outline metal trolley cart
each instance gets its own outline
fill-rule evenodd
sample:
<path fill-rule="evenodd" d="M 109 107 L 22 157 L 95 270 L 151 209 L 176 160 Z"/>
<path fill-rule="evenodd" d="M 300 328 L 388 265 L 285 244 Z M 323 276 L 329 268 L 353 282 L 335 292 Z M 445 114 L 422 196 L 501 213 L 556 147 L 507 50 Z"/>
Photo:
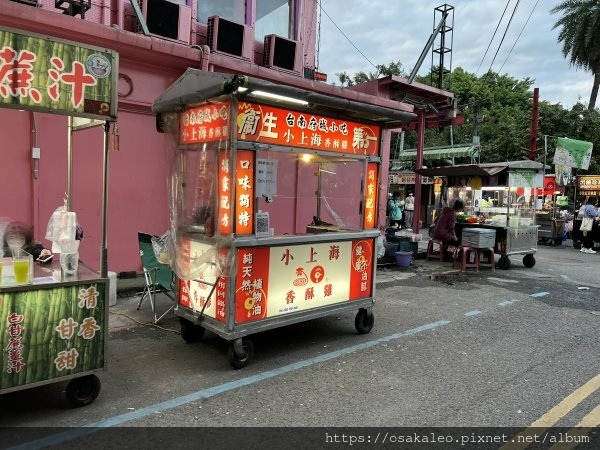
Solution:
<path fill-rule="evenodd" d="M 465 212 L 456 227 L 459 239 L 463 228 L 487 228 L 496 230 L 494 251 L 501 256 L 497 264 L 500 269 L 509 269 L 511 265 L 510 255 L 523 255 L 523 264 L 529 268 L 534 266 L 538 240 L 538 228 L 535 222 L 535 204 L 537 188 L 543 186 L 543 164 L 532 161 L 516 161 L 473 165 L 460 165 L 445 167 L 419 169 L 417 172 L 422 175 L 447 177 L 447 190 L 440 194 L 447 203 L 459 197 L 465 202 Z"/>
<path fill-rule="evenodd" d="M 24 74 L 30 75 L 28 83 L 9 87 L 15 94 L 0 98 L 0 107 L 69 115 L 70 126 L 76 117 L 89 119 L 85 126 L 92 125 L 94 118 L 104 125 L 104 157 L 102 181 L 102 233 L 100 275 L 80 265 L 76 273 L 71 275 L 63 274 L 57 260 L 50 265 L 37 265 L 30 256 L 17 260 L 11 256 L 0 258 L 0 390 L 0 394 L 17 391 L 51 383 L 69 380 L 66 390 L 67 399 L 76 407 L 90 404 L 100 392 L 100 380 L 94 373 L 104 368 L 108 318 L 107 292 L 106 207 L 109 121 L 116 119 L 117 95 L 118 54 L 110 50 L 86 46 L 11 29 L 0 28 L 0 40 L 17 54 L 29 54 L 31 67 L 24 65 L 14 72 L 13 83 L 20 83 L 18 77 Z M 68 84 L 61 81 L 61 70 L 75 78 L 81 77 L 82 85 L 77 87 L 75 82 Z M 72 167 L 71 152 L 69 147 L 68 165 L 70 178 Z M 50 64 L 57 72 L 50 74 Z M 69 126 L 69 134 L 76 127 Z M 70 196 L 70 182 L 66 189 Z"/>
<path fill-rule="evenodd" d="M 153 105 L 160 129 L 170 134 L 172 141 L 167 146 L 173 161 L 171 181 L 170 264 L 181 281 L 176 314 L 180 317 L 182 338 L 187 342 L 197 341 L 208 329 L 230 342 L 228 357 L 233 368 L 243 368 L 253 356 L 253 345 L 248 336 L 258 332 L 349 310 L 356 310 L 355 327 L 359 333 L 369 333 L 374 323 L 373 307 L 374 303 L 378 201 L 380 178 L 380 127 L 388 122 L 401 123 L 414 118 L 414 114 L 382 107 L 332 98 L 316 93 L 246 77 L 204 72 L 189 68 Z"/>

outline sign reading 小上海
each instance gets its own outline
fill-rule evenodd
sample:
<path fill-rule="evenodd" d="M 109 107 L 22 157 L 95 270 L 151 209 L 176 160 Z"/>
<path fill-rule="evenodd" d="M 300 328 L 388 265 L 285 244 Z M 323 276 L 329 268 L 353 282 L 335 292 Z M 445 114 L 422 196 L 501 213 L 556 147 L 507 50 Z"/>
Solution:
<path fill-rule="evenodd" d="M 356 239 L 358 240 L 307 244 L 296 244 L 273 247 L 254 247 L 237 249 L 237 269 L 235 291 L 235 319 L 237 323 L 259 320 L 368 297 L 372 296 L 373 272 L 374 239 Z"/>
<path fill-rule="evenodd" d="M 81 45 L 74 43 L 15 30 L 0 28 L 0 106 L 7 107 L 102 119 L 116 118 L 117 104 L 118 54 L 114 51 Z"/>
<path fill-rule="evenodd" d="M 207 142 L 215 142 L 229 139 L 229 102 L 212 102 L 206 104 L 188 109 L 180 113 L 180 136 L 179 140 L 181 144 L 189 144 Z"/>
<path fill-rule="evenodd" d="M 287 146 L 334 152 L 374 156 L 379 155 L 380 127 L 375 125 L 368 125 L 339 119 L 335 119 L 310 113 L 293 111 L 260 104 L 242 102 L 238 103 L 238 111 L 236 121 L 237 139 Z"/>

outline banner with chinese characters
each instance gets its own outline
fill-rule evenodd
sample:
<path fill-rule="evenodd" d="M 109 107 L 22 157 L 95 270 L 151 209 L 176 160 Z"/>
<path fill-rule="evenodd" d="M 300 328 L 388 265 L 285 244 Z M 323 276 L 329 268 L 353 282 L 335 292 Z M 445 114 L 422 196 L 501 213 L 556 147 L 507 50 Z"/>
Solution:
<path fill-rule="evenodd" d="M 370 238 L 360 240 L 267 247 L 242 248 L 238 250 L 235 292 L 235 315 L 237 323 L 258 320 L 364 298 L 372 296 L 373 251 L 375 240 Z"/>
<path fill-rule="evenodd" d="M 180 113 L 180 144 L 189 144 L 225 140 L 229 140 L 229 102 L 212 102 L 205 105 L 188 109 Z"/>
<path fill-rule="evenodd" d="M 583 176 L 577 176 L 577 185 L 578 195 L 596 196 L 600 196 L 600 175 L 587 175 Z"/>
<path fill-rule="evenodd" d="M 117 107 L 118 54 L 111 50 L 92 47 L 17 30 L 0 28 L 0 106 L 101 119 L 117 118 Z"/>
<path fill-rule="evenodd" d="M 202 242 L 183 240 L 178 255 L 179 260 L 178 264 L 182 273 L 189 279 L 179 279 L 179 303 L 183 306 L 191 309 L 196 313 L 202 312 L 202 315 L 221 321 L 225 321 L 226 301 L 228 279 L 219 275 L 219 268 L 215 254 L 219 251 L 225 254 L 220 260 L 227 260 L 227 248 L 218 249 L 214 246 Z"/>
<path fill-rule="evenodd" d="M 105 283 L 0 293 L 0 349 L 1 355 L 0 390 L 43 381 L 97 369 L 104 367 L 105 299 Z"/>
<path fill-rule="evenodd" d="M 365 197 L 364 220 L 364 228 L 373 228 L 376 226 L 377 210 L 378 176 L 378 164 L 374 163 L 368 163 L 367 168 L 367 178 Z"/>
<path fill-rule="evenodd" d="M 335 119 L 306 112 L 298 112 L 255 103 L 239 102 L 236 122 L 238 139 L 287 146 L 297 147 L 341 153 L 348 153 L 374 156 L 379 155 L 380 134 L 380 126 L 363 124 L 346 120 Z"/>
<path fill-rule="evenodd" d="M 584 141 L 566 138 L 558 138 L 553 161 L 554 164 L 566 167 L 572 167 L 587 170 L 590 164 L 593 147 L 593 142 Z"/>
<path fill-rule="evenodd" d="M 218 194 L 218 208 L 217 219 L 218 221 L 217 228 L 220 234 L 225 235 L 231 234 L 232 230 L 232 209 L 231 205 L 232 197 L 232 190 L 231 157 L 231 153 L 223 149 L 219 150 L 218 163 L 218 184 L 217 188 Z"/>
<path fill-rule="evenodd" d="M 235 230 L 235 234 L 252 234 L 254 223 L 253 211 L 254 203 L 254 164 L 255 152 L 244 150 L 237 152 L 236 168 L 235 175 L 235 203 L 234 208 Z"/>

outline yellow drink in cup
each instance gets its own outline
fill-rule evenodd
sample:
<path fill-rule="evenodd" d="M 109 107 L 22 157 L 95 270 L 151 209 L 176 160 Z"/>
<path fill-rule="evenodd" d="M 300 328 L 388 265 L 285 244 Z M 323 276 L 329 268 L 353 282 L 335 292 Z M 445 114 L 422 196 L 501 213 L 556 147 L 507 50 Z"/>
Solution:
<path fill-rule="evenodd" d="M 13 267 L 16 284 L 20 284 L 27 283 L 29 276 L 29 259 L 24 259 L 22 260 L 13 260 Z"/>
<path fill-rule="evenodd" d="M 1 260 L 0 262 L 0 285 L 2 282 L 2 268 L 3 266 Z"/>

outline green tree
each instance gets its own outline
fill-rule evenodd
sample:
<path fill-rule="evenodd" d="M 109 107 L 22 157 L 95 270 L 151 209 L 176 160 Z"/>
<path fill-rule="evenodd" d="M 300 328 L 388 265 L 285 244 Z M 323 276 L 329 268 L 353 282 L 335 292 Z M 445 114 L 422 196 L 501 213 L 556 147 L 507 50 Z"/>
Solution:
<path fill-rule="evenodd" d="M 342 87 L 350 86 L 384 77 L 395 75 L 396 76 L 407 76 L 400 61 L 388 63 L 388 65 L 382 64 L 376 66 L 376 71 L 367 73 L 362 71 L 357 73 L 353 76 L 348 75 L 346 72 L 336 73 Z"/>
<path fill-rule="evenodd" d="M 594 81 L 588 106 L 589 111 L 594 111 L 600 84 L 600 47 L 598 43 L 600 39 L 600 3 L 596 0 L 566 0 L 552 9 L 550 13 L 562 13 L 561 17 L 555 24 L 553 28 L 562 28 L 557 39 L 562 45 L 563 56 L 568 57 L 572 66 L 591 71 L 594 76 Z"/>

